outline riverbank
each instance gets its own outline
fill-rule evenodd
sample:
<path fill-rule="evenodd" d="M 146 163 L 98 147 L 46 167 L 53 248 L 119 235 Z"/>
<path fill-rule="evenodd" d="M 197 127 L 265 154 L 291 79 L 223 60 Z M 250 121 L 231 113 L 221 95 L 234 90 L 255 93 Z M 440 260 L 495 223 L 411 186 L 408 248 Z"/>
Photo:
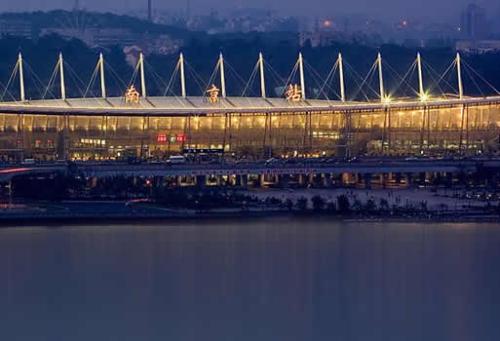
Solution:
<path fill-rule="evenodd" d="M 304 216 L 324 216 L 330 219 L 429 221 L 492 221 L 496 222 L 500 220 L 500 206 L 498 193 L 475 192 L 444 189 L 420 189 L 416 188 L 399 190 L 385 189 L 372 190 L 356 189 L 261 189 L 240 191 L 228 190 L 221 190 L 213 192 L 172 192 L 165 198 L 169 200 L 138 199 L 124 200 L 75 200 L 47 201 L 18 201 L 0 205 L 0 225 L 7 226 L 14 224 L 28 225 L 57 222 L 72 223 L 110 221 L 117 222 L 122 221 L 171 220 L 240 219 L 279 216 L 299 217 Z"/>
<path fill-rule="evenodd" d="M 425 209 L 414 210 L 412 205 L 407 210 L 402 206 L 391 206 L 393 194 L 379 191 L 363 197 L 367 193 L 336 193 L 328 192 L 331 197 L 325 197 L 321 210 L 314 206 L 314 198 L 318 198 L 321 192 L 308 190 L 301 193 L 286 194 L 288 200 L 305 201 L 305 207 L 299 207 L 295 204 L 289 207 L 283 204 L 276 204 L 276 194 L 281 192 L 277 191 L 252 193 L 252 195 L 268 205 L 239 208 L 222 208 L 206 210 L 171 208 L 162 207 L 155 203 L 146 201 L 75 201 L 18 203 L 13 205 L 3 205 L 0 209 L 0 227 L 21 226 L 31 226 L 43 224 L 56 226 L 61 225 L 97 224 L 104 222 L 116 224 L 148 222 L 217 220 L 222 219 L 257 219 L 275 217 L 283 217 L 295 219 L 307 218 L 367 222 L 379 221 L 424 222 L 492 222 L 496 223 L 500 221 L 500 215 L 492 209 L 487 209 L 486 204 L 482 205 L 470 203 L 463 205 L 456 204 L 450 209 L 444 209 L 442 199 L 433 200 Z M 328 205 L 328 198 L 335 199 L 334 194 L 340 194 L 361 204 L 359 208 L 354 207 L 342 212 Z M 384 195 L 389 195 L 389 204 L 386 208 L 372 207 L 370 211 L 365 207 L 381 199 L 386 200 Z M 413 195 L 414 202 L 419 202 L 424 196 L 413 193 L 405 193 Z M 393 201 L 400 202 L 399 192 Z M 408 201 L 404 200 L 407 206 Z"/>
<path fill-rule="evenodd" d="M 19 217 L 4 217 L 0 218 L 0 228 L 40 226 L 41 225 L 52 227 L 107 224 L 120 225 L 130 224 L 141 225 L 145 223 L 154 224 L 174 223 L 179 222 L 188 223 L 202 220 L 208 223 L 215 221 L 234 220 L 260 220 L 272 218 L 278 218 L 303 219 L 312 218 L 322 220 L 339 221 L 363 223 L 384 222 L 419 223 L 499 223 L 500 217 L 497 215 L 481 215 L 467 214 L 458 216 L 454 215 L 438 216 L 434 215 L 424 216 L 413 216 L 409 217 L 399 216 L 386 216 L 382 217 L 378 216 L 369 217 L 363 216 L 350 216 L 322 214 L 318 214 L 314 212 L 304 213 L 300 213 L 284 211 L 276 212 L 250 212 L 223 213 L 206 213 L 189 216 L 175 215 L 135 215 L 125 216 L 121 215 L 81 216 L 75 216 L 71 217 L 65 216 L 52 215 L 32 217 L 28 216 Z"/>

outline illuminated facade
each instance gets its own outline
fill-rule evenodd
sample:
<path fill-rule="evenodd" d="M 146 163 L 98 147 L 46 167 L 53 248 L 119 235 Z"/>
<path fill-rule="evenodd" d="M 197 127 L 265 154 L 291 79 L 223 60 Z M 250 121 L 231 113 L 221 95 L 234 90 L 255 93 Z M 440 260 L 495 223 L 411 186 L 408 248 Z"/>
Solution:
<path fill-rule="evenodd" d="M 222 149 L 226 152 L 255 157 L 274 155 L 355 155 L 360 154 L 387 155 L 408 155 L 429 154 L 442 155 L 448 153 L 464 152 L 469 154 L 494 152 L 498 146 L 500 119 L 500 103 L 494 104 L 467 106 L 464 111 L 462 106 L 445 108 L 336 111 L 311 111 L 292 109 L 288 112 L 245 112 L 234 110 L 222 113 L 198 113 L 178 115 L 139 115 L 125 114 L 115 115 L 0 114 L 0 154 L 2 158 L 19 159 L 30 157 L 41 159 L 89 159 L 118 158 L 126 156 L 159 156 L 182 153 L 186 149 Z"/>
<path fill-rule="evenodd" d="M 301 84 L 287 84 L 283 98 L 267 98 L 264 74 L 264 62 L 261 54 L 257 65 L 260 71 L 261 97 L 226 97 L 224 72 L 224 60 L 221 54 L 217 66 L 220 77 L 220 88 L 214 84 L 207 90 L 205 97 L 187 97 L 184 73 L 184 61 L 182 53 L 177 67 L 180 73 L 181 97 L 147 97 L 143 55 L 139 58 L 140 91 L 131 86 L 122 98 L 106 97 L 104 60 L 101 54 L 98 64 L 102 94 L 101 98 L 67 99 L 65 92 L 63 60 L 61 54 L 58 64 L 60 79 L 61 99 L 25 101 L 22 59 L 20 55 L 15 70 L 20 76 L 20 101 L 0 103 L 0 158 L 4 160 L 19 160 L 33 158 L 42 160 L 65 159 L 113 159 L 129 157 L 162 157 L 187 151 L 210 150 L 254 158 L 277 156 L 308 156 L 401 155 L 492 154 L 498 152 L 500 129 L 500 96 L 475 98 L 464 96 L 460 73 L 460 55 L 456 58 L 459 80 L 459 95 L 454 98 L 433 97 L 424 92 L 420 55 L 416 59 L 419 73 L 419 98 L 414 100 L 396 100 L 386 94 L 384 88 L 381 55 L 377 59 L 380 88 L 380 100 L 371 102 L 346 102 L 341 54 L 338 59 L 341 95 L 339 101 L 307 99 L 302 54 L 297 63 Z"/>

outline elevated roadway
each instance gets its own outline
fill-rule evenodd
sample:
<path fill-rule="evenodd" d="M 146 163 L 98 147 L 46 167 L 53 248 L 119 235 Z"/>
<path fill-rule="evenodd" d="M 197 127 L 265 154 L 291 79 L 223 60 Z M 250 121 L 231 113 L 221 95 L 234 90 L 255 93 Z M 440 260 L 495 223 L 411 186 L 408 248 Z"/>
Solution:
<path fill-rule="evenodd" d="M 389 160 L 371 161 L 345 162 L 301 162 L 293 163 L 279 162 L 267 163 L 263 162 L 232 164 L 221 163 L 217 164 L 193 164 L 189 163 L 178 165 L 154 164 L 145 164 L 132 165 L 124 163 L 80 163 L 68 165 L 63 163 L 25 166 L 6 166 L 0 167 L 0 181 L 8 181 L 17 176 L 33 174 L 47 174 L 59 172 L 77 172 L 88 177 L 140 176 L 145 177 L 172 177 L 195 176 L 268 175 L 315 174 L 341 174 L 345 173 L 356 174 L 412 173 L 423 173 L 428 172 L 445 173 L 475 172 L 481 169 L 500 170 L 500 159 L 484 159 L 480 160 Z"/>

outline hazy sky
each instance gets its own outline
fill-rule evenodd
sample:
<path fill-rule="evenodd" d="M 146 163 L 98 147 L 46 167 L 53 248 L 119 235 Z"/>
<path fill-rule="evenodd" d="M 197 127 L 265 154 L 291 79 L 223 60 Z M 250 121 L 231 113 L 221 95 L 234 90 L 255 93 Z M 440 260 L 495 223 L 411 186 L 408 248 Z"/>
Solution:
<path fill-rule="evenodd" d="M 231 8 L 244 7 L 267 8 L 280 11 L 284 14 L 297 14 L 315 16 L 328 13 L 333 15 L 337 13 L 363 13 L 387 17 L 413 17 L 437 19 L 442 18 L 448 20 L 455 18 L 459 12 L 467 3 L 476 2 L 491 11 L 491 17 L 500 15 L 500 0 L 190 0 L 193 14 L 205 13 L 212 8 L 218 8 L 224 11 Z M 0 0 L 0 11 L 17 11 L 60 8 L 69 9 L 73 7 L 75 0 Z M 146 7 L 147 0 L 79 0 L 82 7 L 92 10 L 124 12 L 141 7 Z M 164 9 L 174 9 L 179 10 L 185 8 L 187 0 L 153 0 L 154 7 Z"/>

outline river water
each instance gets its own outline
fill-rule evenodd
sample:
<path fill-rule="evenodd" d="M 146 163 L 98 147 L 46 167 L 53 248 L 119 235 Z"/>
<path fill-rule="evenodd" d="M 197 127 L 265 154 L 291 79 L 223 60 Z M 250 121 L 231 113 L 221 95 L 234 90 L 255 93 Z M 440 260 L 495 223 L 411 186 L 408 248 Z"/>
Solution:
<path fill-rule="evenodd" d="M 326 219 L 269 218 L 264 220 L 154 223 L 126 225 L 9 228 L 0 230 L 0 339 L 49 341 L 130 340 L 249 340 L 482 340 L 500 340 L 500 224 L 456 223 L 343 222 Z"/>

